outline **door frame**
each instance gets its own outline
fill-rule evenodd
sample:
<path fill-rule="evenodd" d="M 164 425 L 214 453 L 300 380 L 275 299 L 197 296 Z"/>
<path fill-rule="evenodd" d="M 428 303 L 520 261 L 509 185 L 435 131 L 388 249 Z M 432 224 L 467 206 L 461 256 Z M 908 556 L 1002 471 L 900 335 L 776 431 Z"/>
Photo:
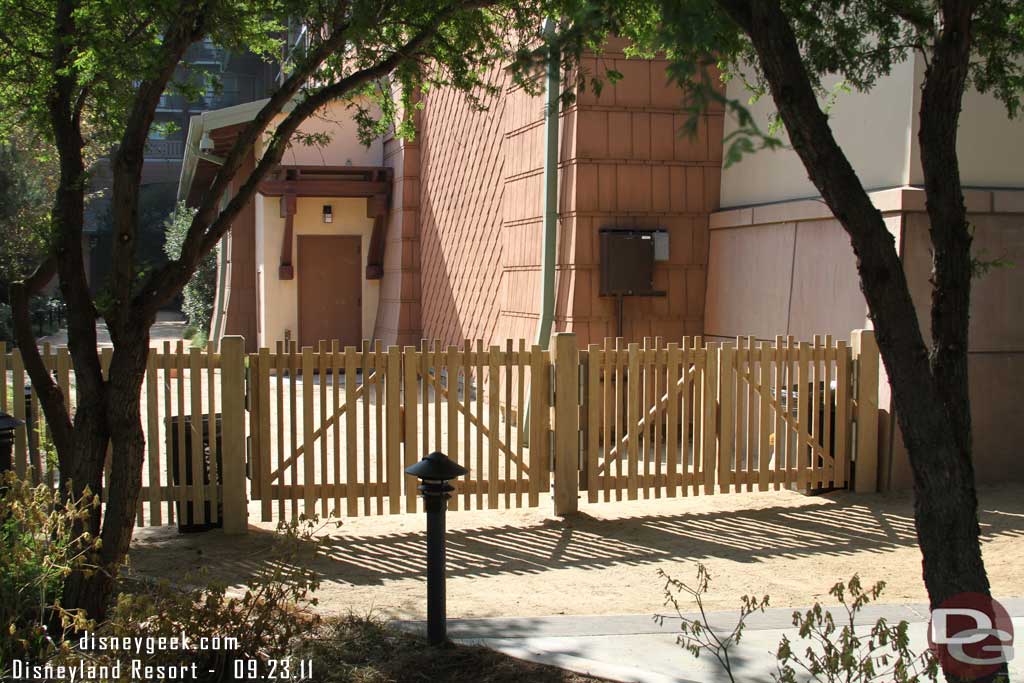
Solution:
<path fill-rule="evenodd" d="M 307 238 L 322 239 L 351 239 L 357 241 L 358 256 L 359 260 L 360 288 L 357 300 L 357 305 L 360 339 L 365 338 L 365 331 L 363 327 L 363 317 L 364 281 L 362 277 L 363 261 L 363 251 L 362 246 L 363 236 L 358 234 L 312 234 L 299 234 L 295 235 L 296 243 L 296 257 L 299 273 L 296 279 L 297 294 L 296 303 L 297 339 L 300 350 L 304 339 L 303 329 L 302 286 L 302 241 Z"/>

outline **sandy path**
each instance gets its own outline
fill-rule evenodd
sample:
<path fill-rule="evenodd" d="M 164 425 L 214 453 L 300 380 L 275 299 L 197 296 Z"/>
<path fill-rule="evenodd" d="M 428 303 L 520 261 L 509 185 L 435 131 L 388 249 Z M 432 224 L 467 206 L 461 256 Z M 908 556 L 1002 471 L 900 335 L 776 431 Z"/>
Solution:
<path fill-rule="evenodd" d="M 888 582 L 883 602 L 926 601 L 913 529 L 910 494 L 856 495 L 843 491 L 813 498 L 788 491 L 589 505 L 573 520 L 550 517 L 550 501 L 542 497 L 540 509 L 449 512 L 448 613 L 454 617 L 653 613 L 663 608 L 658 568 L 684 579 L 693 578 L 697 560 L 707 564 L 714 580 L 708 604 L 711 609 L 734 608 L 743 593 L 770 594 L 772 606 L 800 606 L 825 598 L 830 585 L 859 571 L 864 580 Z M 313 566 L 324 576 L 319 601 L 326 612 L 377 610 L 396 617 L 423 617 L 425 604 L 423 515 L 349 519 L 341 529 L 332 529 Z M 271 524 L 253 525 L 247 537 L 224 537 L 219 531 L 180 537 L 172 527 L 137 529 L 131 553 L 132 569 L 140 575 L 179 578 L 186 572 L 203 566 L 227 581 L 237 581 L 259 568 L 272 541 Z M 1010 485 L 980 490 L 984 553 L 994 592 L 1002 596 L 1024 596 L 1024 485 Z"/>

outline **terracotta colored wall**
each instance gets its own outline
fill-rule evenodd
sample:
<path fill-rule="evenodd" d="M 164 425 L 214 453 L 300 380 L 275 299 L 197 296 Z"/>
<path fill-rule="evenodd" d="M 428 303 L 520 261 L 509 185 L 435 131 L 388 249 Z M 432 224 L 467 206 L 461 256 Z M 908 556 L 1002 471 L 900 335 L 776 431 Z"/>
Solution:
<path fill-rule="evenodd" d="M 718 205 L 721 170 L 723 113 L 717 107 L 703 116 L 695 138 L 680 134 L 687 115 L 683 113 L 683 93 L 667 81 L 665 60 L 624 59 L 618 44 L 611 44 L 600 60 L 587 60 L 583 67 L 592 72 L 600 72 L 610 66 L 624 75 L 614 86 L 605 86 L 599 98 L 591 91 L 582 94 L 576 108 L 575 144 L 566 163 L 571 168 L 572 202 L 563 218 L 566 236 L 572 240 L 573 276 L 570 286 L 574 303 L 570 325 L 582 341 L 598 342 L 616 332 L 615 299 L 599 297 L 599 229 L 606 227 L 666 228 L 669 233 L 670 261 L 655 263 L 655 289 L 667 291 L 667 297 L 626 297 L 624 306 L 623 335 L 631 340 L 660 335 L 669 340 L 702 333 L 708 240 L 708 216 Z"/>
<path fill-rule="evenodd" d="M 419 164 L 420 150 L 419 139 L 408 142 L 390 136 L 384 143 L 384 164 L 394 170 L 391 204 L 388 213 L 383 274 L 380 284 L 380 300 L 373 336 L 385 344 L 416 345 L 422 337 L 421 306 L 420 301 L 421 287 L 419 216 L 420 191 L 419 186 Z"/>
<path fill-rule="evenodd" d="M 502 117 L 506 104 L 502 97 L 488 98 L 488 111 L 473 111 L 461 94 L 448 90 L 435 90 L 426 95 L 419 128 L 420 159 L 419 232 L 423 336 L 454 344 L 466 338 L 490 340 L 495 338 L 502 281 L 502 178 L 504 157 Z M 498 72 L 493 76 L 500 81 L 504 73 Z"/>
<path fill-rule="evenodd" d="M 655 285 L 669 296 L 626 298 L 623 332 L 631 340 L 655 334 L 673 338 L 702 333 L 709 211 L 717 207 L 721 160 L 722 112 L 707 113 L 694 139 L 677 135 L 684 123 L 682 92 L 667 83 L 664 60 L 625 60 L 618 44 L 611 44 L 598 65 L 594 58 L 583 65 L 590 71 L 612 67 L 625 75 L 615 86 L 606 86 L 599 98 L 587 91 L 560 117 L 559 204 L 554 331 L 575 331 L 583 344 L 615 334 L 616 302 L 598 296 L 598 231 L 604 227 L 666 228 L 670 233 L 670 261 L 656 264 Z M 518 87 L 507 87 L 503 96 L 490 100 L 487 112 L 472 112 L 457 94 L 437 90 L 426 97 L 421 129 L 421 176 L 420 213 L 424 335 L 452 343 L 468 337 L 498 343 L 507 338 L 534 340 L 540 307 L 544 130 L 544 97 L 529 95 Z"/>
<path fill-rule="evenodd" d="M 245 339 L 246 350 L 251 352 L 257 350 L 256 272 L 255 235 L 255 204 L 249 201 L 242 209 L 232 224 L 230 244 L 231 254 L 229 297 L 222 335 L 242 335 Z M 253 158 L 250 154 L 239 170 L 238 178 L 245 179 L 253 168 Z M 232 184 L 237 186 L 242 180 L 237 180 Z"/>

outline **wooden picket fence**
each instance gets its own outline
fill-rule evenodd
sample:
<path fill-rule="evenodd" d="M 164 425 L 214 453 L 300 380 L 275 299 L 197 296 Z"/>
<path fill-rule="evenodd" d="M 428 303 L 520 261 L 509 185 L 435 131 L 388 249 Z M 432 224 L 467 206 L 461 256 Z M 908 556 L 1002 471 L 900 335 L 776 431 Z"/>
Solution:
<path fill-rule="evenodd" d="M 181 342 L 150 351 L 141 397 L 146 444 L 143 480 L 136 521 L 138 526 L 180 522 L 185 524 L 222 526 L 227 530 L 244 531 L 246 522 L 245 481 L 245 356 L 242 338 L 226 338 L 219 353 L 211 345 L 204 349 L 183 349 Z M 0 343 L 0 410 L 26 423 L 16 430 L 12 462 L 17 474 L 54 485 L 59 480 L 54 449 L 48 440 L 46 423 L 34 388 L 29 380 L 19 350 L 9 351 Z M 41 349 L 42 359 L 64 393 L 65 404 L 72 410 L 79 404 L 68 349 L 46 346 Z M 100 351 L 101 368 L 105 378 L 114 351 L 106 347 Z"/>
<path fill-rule="evenodd" d="M 421 510 L 416 481 L 403 470 L 433 450 L 442 451 L 471 470 L 455 487 L 449 510 L 535 507 L 549 491 L 556 513 L 571 513 L 580 504 L 733 491 L 808 490 L 855 485 L 858 491 L 875 490 L 878 356 L 871 331 L 854 331 L 851 343 L 818 337 L 809 342 L 779 337 L 770 342 L 741 338 L 727 344 L 692 338 L 666 344 L 660 338 L 627 344 L 613 338 L 580 350 L 573 334 L 555 334 L 550 351 L 518 341 L 490 347 L 467 340 L 460 348 L 432 342 L 405 348 L 366 343 L 360 348 L 321 343 L 317 349 L 283 345 L 246 355 L 241 337 L 224 338 L 219 351 L 164 347 L 151 352 L 142 394 L 147 445 L 139 525 L 219 523 L 228 531 L 243 532 L 250 517 L 248 498 L 262 521 L 294 519 L 301 515 L 370 515 Z M 45 427 L 33 394 L 24 402 L 26 379 L 20 355 L 0 348 L 0 409 L 24 420 L 28 404 L 34 420 L 16 433 L 14 467 L 52 483 L 56 475 L 46 456 Z M 44 348 L 43 356 L 73 408 L 76 395 L 67 350 Z"/>

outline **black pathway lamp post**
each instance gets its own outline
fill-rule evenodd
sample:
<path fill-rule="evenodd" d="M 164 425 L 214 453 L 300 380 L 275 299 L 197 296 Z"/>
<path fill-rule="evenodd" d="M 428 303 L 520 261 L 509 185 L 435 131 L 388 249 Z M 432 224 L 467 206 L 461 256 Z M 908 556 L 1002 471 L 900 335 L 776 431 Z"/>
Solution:
<path fill-rule="evenodd" d="M 407 468 L 404 472 L 421 480 L 419 490 L 423 496 L 427 518 L 427 637 L 430 645 L 440 645 L 446 642 L 445 533 L 445 516 L 450 492 L 455 489 L 447 481 L 467 474 L 468 470 L 439 452 L 433 452 L 414 465 Z"/>

